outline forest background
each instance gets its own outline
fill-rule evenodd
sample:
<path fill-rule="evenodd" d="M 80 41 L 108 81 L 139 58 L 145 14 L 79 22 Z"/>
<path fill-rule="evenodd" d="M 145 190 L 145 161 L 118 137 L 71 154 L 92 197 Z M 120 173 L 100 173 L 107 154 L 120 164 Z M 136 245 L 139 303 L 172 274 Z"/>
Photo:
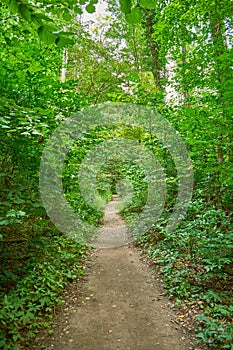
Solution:
<path fill-rule="evenodd" d="M 144 106 L 155 111 L 167 119 L 180 134 L 186 145 L 193 164 L 194 176 L 194 191 L 186 217 L 173 233 L 167 236 L 165 228 L 177 195 L 177 172 L 169 152 L 157 139 L 137 128 L 122 126 L 96 128 L 86 131 L 69 152 L 63 170 L 63 184 L 66 198 L 82 219 L 97 226 L 104 213 L 89 207 L 81 195 L 77 178 L 78 170 L 86 152 L 105 140 L 124 136 L 141 142 L 160 161 L 166 174 L 167 190 L 166 204 L 162 215 L 154 225 L 136 241 L 160 271 L 167 294 L 181 307 L 188 306 L 199 345 L 212 349 L 233 349 L 232 256 L 233 251 L 232 230 L 232 167 L 233 59 L 232 41 L 233 37 L 233 2 L 228 0 L 142 0 L 136 1 L 124 0 L 103 2 L 104 14 L 101 18 L 96 13 L 97 0 L 65 0 L 58 3 L 54 1 L 1 0 L 0 16 L 1 20 L 0 40 L 1 46 L 0 85 L 1 157 L 1 231 L 0 238 L 1 254 L 1 321 L 0 347 L 6 350 L 19 349 L 35 339 L 40 327 L 50 327 L 54 305 L 61 302 L 61 293 L 65 285 L 84 273 L 85 259 L 90 249 L 89 243 L 79 243 L 63 235 L 51 222 L 41 201 L 39 189 L 39 174 L 40 160 L 46 141 L 57 127 L 72 114 L 90 106 L 108 102 L 121 102 Z M 106 164 L 98 175 L 98 190 L 106 203 L 116 191 L 116 182 L 126 176 L 133 188 L 133 200 L 121 212 L 127 223 L 139 214 L 145 203 L 147 187 L 145 177 L 141 169 L 128 162 L 119 161 Z"/>

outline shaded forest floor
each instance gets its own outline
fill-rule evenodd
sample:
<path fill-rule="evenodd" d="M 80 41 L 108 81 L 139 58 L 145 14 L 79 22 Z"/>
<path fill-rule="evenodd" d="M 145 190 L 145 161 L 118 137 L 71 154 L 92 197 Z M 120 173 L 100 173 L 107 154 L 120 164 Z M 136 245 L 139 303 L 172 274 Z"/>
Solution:
<path fill-rule="evenodd" d="M 120 349 L 129 350 L 133 349 L 144 350 L 181 350 L 198 349 L 193 344 L 192 335 L 185 325 L 180 322 L 181 313 L 174 306 L 164 294 L 159 276 L 150 267 L 138 249 L 129 244 L 121 245 L 123 239 L 126 243 L 128 238 L 125 226 L 115 207 L 117 201 L 117 197 L 106 206 L 104 222 L 96 242 L 96 246 L 87 262 L 87 270 L 85 277 L 72 283 L 64 292 L 65 303 L 57 308 L 54 327 L 52 331 L 43 330 L 39 335 L 41 344 L 31 348 L 38 349 L 72 350 L 76 349 L 85 350 L 115 350 Z M 123 238 L 119 233 L 123 231 Z"/>

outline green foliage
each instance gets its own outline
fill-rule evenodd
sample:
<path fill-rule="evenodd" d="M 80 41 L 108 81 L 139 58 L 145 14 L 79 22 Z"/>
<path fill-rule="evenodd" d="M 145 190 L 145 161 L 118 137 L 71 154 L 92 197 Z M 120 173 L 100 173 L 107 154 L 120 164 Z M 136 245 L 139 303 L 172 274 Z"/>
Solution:
<path fill-rule="evenodd" d="M 24 216 L 25 218 L 26 213 L 22 211 L 17 211 L 13 209 L 10 209 L 6 214 L 6 218 L 4 219 L 3 217 L 1 221 L 0 220 L 0 225 L 8 225 L 18 223 L 22 223 L 23 221 Z M 13 201 L 15 202 L 18 200 L 16 199 Z"/>
<path fill-rule="evenodd" d="M 92 4 L 90 4 L 85 7 L 85 8 L 88 13 L 94 13 L 95 11 L 95 6 Z"/>
<path fill-rule="evenodd" d="M 63 182 L 64 190 L 66 197 L 68 201 L 71 205 L 80 218 L 93 225 L 98 225 L 98 223 L 103 216 L 103 212 L 94 209 L 89 205 L 85 201 L 82 195 L 79 187 L 78 176 L 79 168 L 81 163 L 85 156 L 86 152 L 100 142 L 100 139 L 93 137 L 88 132 L 82 140 L 77 140 L 75 144 L 70 151 L 64 165 L 63 176 Z M 105 193 L 102 191 L 102 195 Z"/>
<path fill-rule="evenodd" d="M 130 128 L 123 126 L 118 126 L 107 129 L 104 127 L 84 133 L 82 139 L 76 141 L 69 153 L 65 162 L 63 173 L 63 181 L 64 191 L 67 199 L 75 211 L 84 220 L 90 224 L 97 225 L 103 216 L 103 211 L 94 209 L 90 205 L 85 202 L 79 187 L 79 181 L 78 177 L 80 166 L 88 150 L 92 149 L 103 141 L 117 137 L 123 137 L 127 139 L 134 139 L 141 135 L 141 130 Z M 117 193 L 119 184 L 123 179 L 127 179 L 131 183 L 134 190 L 132 193 L 134 196 L 134 208 L 126 207 L 125 210 L 129 212 L 132 210 L 135 211 L 143 207 L 147 197 L 147 185 L 145 179 L 145 175 L 142 170 L 132 162 L 123 161 L 119 158 L 107 162 L 101 166 L 96 178 L 96 189 L 106 204 L 112 197 L 112 195 Z M 87 183 L 88 188 L 91 184 Z M 101 202 L 98 206 L 102 207 Z"/>
<path fill-rule="evenodd" d="M 159 0 L 140 0 L 138 5 L 134 7 L 132 7 L 132 3 L 131 0 L 120 0 L 120 8 L 121 10 L 125 15 L 126 20 L 129 24 L 134 25 L 139 24 L 142 20 L 142 12 L 140 8 L 141 7 L 144 9 L 155 9 L 157 5 L 158 1 Z M 140 7 L 138 6 L 139 4 L 140 6 Z"/>
<path fill-rule="evenodd" d="M 201 325 L 199 330 L 200 332 L 196 335 L 198 339 L 198 343 L 204 343 L 213 349 L 232 349 L 233 335 L 233 325 L 211 317 L 208 317 L 204 314 L 200 314 L 197 318 Z M 228 317 L 232 316 L 228 312 Z M 220 316 L 225 317 L 224 313 Z M 231 313 L 233 311 L 231 307 Z"/>
<path fill-rule="evenodd" d="M 186 220 L 181 224 L 179 229 L 172 234 L 167 235 L 164 230 L 167 222 L 166 215 L 146 234 L 137 241 L 149 255 L 153 261 L 161 270 L 164 285 L 169 296 L 176 299 L 177 304 L 183 300 L 188 305 L 196 300 L 201 312 L 196 319 L 198 323 L 197 336 L 199 343 L 205 343 L 212 349 L 230 349 L 232 341 L 232 316 L 231 273 L 233 261 L 232 256 L 233 247 L 231 218 L 227 216 L 224 211 L 214 209 L 204 210 L 204 201 L 194 200 L 191 204 Z M 129 217 L 127 212 L 122 212 Z"/>
<path fill-rule="evenodd" d="M 1 292 L 0 296 L 1 310 L 0 321 L 1 325 L 0 346 L 3 350 L 20 348 L 20 344 L 25 344 L 29 338 L 34 338 L 46 314 L 50 314 L 56 304 L 61 302 L 61 292 L 65 285 L 83 273 L 82 260 L 86 255 L 87 247 L 80 245 L 51 229 L 39 195 L 38 173 L 41 153 L 47 138 L 65 117 L 78 110 L 89 103 L 83 94 L 75 91 L 76 82 L 72 81 L 62 84 L 60 80 L 60 73 L 62 65 L 62 50 L 53 46 L 49 46 L 41 42 L 37 36 L 28 28 L 28 24 L 22 21 L 16 16 L 11 16 L 3 6 L 0 11 L 3 19 L 3 27 L 0 33 L 0 41 L 4 48 L 1 52 L 0 82 L 2 87 L 0 99 L 1 103 L 0 112 L 1 138 L 1 212 L 0 216 L 1 230 L 0 240 L 1 256 Z M 24 18 L 28 16 L 27 8 L 19 8 Z M 42 35 L 47 35 L 38 24 Z"/>
<path fill-rule="evenodd" d="M 77 176 L 80 165 L 88 150 L 108 139 L 122 137 L 140 141 L 160 162 L 166 175 L 167 195 L 163 215 L 138 242 L 160 270 L 168 295 L 179 303 L 195 304 L 199 314 L 196 321 L 198 342 L 210 349 L 232 349 L 232 301 L 231 297 L 233 244 L 232 237 L 232 195 L 233 191 L 232 170 L 232 64 L 233 60 L 232 39 L 232 2 L 227 0 L 198 2 L 143 0 L 136 2 L 130 0 L 108 1 L 110 14 L 89 31 L 88 24 L 82 26 L 77 20 L 83 12 L 94 13 L 97 0 L 65 0 L 61 2 L 9 0 L 2 2 L 0 9 L 2 24 L 0 35 L 1 52 L 0 83 L 1 168 L 0 183 L 2 189 L 0 222 L 1 226 L 0 243 L 2 250 L 2 272 L 1 317 L 2 329 L 0 347 L 6 350 L 16 349 L 30 337 L 34 337 L 40 325 L 48 326 L 48 322 L 42 323 L 42 316 L 61 300 L 61 292 L 66 283 L 83 273 L 82 259 L 86 254 L 86 248 L 52 231 L 39 196 L 38 179 L 40 156 L 47 139 L 63 120 L 82 108 L 105 101 L 137 103 L 152 108 L 169 120 L 179 132 L 185 142 L 193 162 L 194 172 L 194 194 L 186 218 L 174 233 L 167 235 L 165 228 L 177 197 L 178 179 L 173 159 L 155 137 L 135 128 L 122 127 L 86 131 L 82 139 L 76 141 L 66 158 L 63 171 L 63 182 L 66 198 L 81 218 L 91 224 L 99 224 L 103 214 L 86 203 L 80 192 Z M 121 202 L 121 213 L 129 224 L 145 206 L 148 188 L 143 170 L 131 162 L 113 160 L 103 165 L 96 178 L 97 191 L 103 199 L 97 207 L 110 200 L 112 194 L 118 192 L 125 195 Z M 66 69 L 66 81 L 61 83 L 61 68 Z M 63 61 L 64 47 L 68 48 L 68 63 Z M 167 95 L 165 91 L 173 91 L 174 95 Z"/>
<path fill-rule="evenodd" d="M 22 24 L 28 32 L 37 33 L 41 41 L 48 45 L 56 44 L 59 48 L 69 46 L 73 44 L 74 34 L 73 32 L 68 32 L 63 29 L 63 26 L 71 24 L 75 19 L 76 14 L 83 14 L 82 5 L 84 5 L 88 2 L 85 8 L 88 13 L 95 13 L 95 5 L 99 0 L 81 1 L 77 5 L 77 1 L 71 0 L 64 0 L 58 4 L 45 1 L 38 1 L 36 4 L 30 0 L 23 3 L 19 0 L 1 0 L 9 10 Z"/>
<path fill-rule="evenodd" d="M 3 2 L 12 14 L 17 18 L 17 22 L 20 23 L 22 22 L 22 26 L 24 29 L 25 33 L 36 32 L 41 40 L 46 44 L 58 44 L 65 33 L 61 32 L 61 30 L 58 34 L 58 28 L 55 24 L 51 16 L 51 8 L 47 13 L 47 7 L 42 8 L 42 4 L 38 3 L 36 5 L 29 2 L 23 2 L 16 0 L 12 0 L 8 1 L 3 1 Z M 67 46 L 71 43 L 70 38 L 67 38 L 67 41 L 63 43 Z M 64 20 L 70 20 L 71 16 L 63 15 Z M 69 13 L 67 9 L 65 13 Z M 58 13 L 54 12 L 54 16 Z"/>
<path fill-rule="evenodd" d="M 32 241 L 20 243 L 23 246 L 32 244 L 33 253 L 27 257 L 27 261 L 22 267 L 18 267 L 18 271 L 23 277 L 16 280 L 15 288 L 10 289 L 9 293 L 1 293 L 1 307 L 0 322 L 1 326 L 0 341 L 1 348 L 5 350 L 10 349 L 19 349 L 20 345 L 37 334 L 39 327 L 44 326 L 44 314 L 51 315 L 55 304 L 62 303 L 61 293 L 65 285 L 84 273 L 83 266 L 83 260 L 87 255 L 87 247 L 80 244 L 57 233 L 52 231 L 51 228 L 45 226 L 47 230 L 46 235 L 39 239 L 39 233 L 37 230 L 37 243 Z M 6 275 L 4 270 L 5 279 L 1 282 L 6 284 L 6 277 L 8 285 L 13 276 Z M 11 247 L 4 248 L 10 252 Z"/>
<path fill-rule="evenodd" d="M 126 14 L 126 19 L 128 23 L 133 25 L 137 24 L 141 21 L 142 17 L 142 15 L 141 11 L 138 7 L 134 7 L 131 11 L 131 12 Z"/>
<path fill-rule="evenodd" d="M 156 8 L 158 1 L 159 0 L 140 0 L 139 2 L 142 7 L 148 9 L 152 9 Z"/>
<path fill-rule="evenodd" d="M 131 0 L 121 0 L 119 1 L 120 3 L 120 8 L 123 13 L 127 14 L 131 12 L 131 7 L 132 5 Z"/>

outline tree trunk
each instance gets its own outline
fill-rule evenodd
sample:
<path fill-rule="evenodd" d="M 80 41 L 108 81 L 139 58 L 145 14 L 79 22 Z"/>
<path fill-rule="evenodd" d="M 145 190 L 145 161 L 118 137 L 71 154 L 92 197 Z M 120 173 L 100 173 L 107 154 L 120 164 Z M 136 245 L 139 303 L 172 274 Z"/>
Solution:
<path fill-rule="evenodd" d="M 66 48 L 63 49 L 62 63 L 61 78 L 61 82 L 63 82 L 63 84 L 66 80 L 67 69 L 68 59 L 68 49 Z"/>
<path fill-rule="evenodd" d="M 152 61 L 152 73 L 154 77 L 155 81 L 156 84 L 159 89 L 162 90 L 161 77 L 161 72 L 159 58 L 159 48 L 160 46 L 158 42 L 153 38 L 153 33 L 154 31 L 153 26 L 154 22 L 153 24 L 154 13 L 149 10 L 144 10 L 145 15 L 146 33 L 147 31 L 148 40 Z"/>

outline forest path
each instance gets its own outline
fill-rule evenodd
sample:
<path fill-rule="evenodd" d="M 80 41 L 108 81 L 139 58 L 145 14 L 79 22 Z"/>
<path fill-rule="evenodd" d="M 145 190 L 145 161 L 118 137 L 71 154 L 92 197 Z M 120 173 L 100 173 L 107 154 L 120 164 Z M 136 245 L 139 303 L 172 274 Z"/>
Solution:
<path fill-rule="evenodd" d="M 192 348 L 188 335 L 177 320 L 178 316 L 170 306 L 168 299 L 164 296 L 159 278 L 143 260 L 138 250 L 128 245 L 112 248 L 95 248 L 88 263 L 88 270 L 80 289 L 80 281 L 73 284 L 66 291 L 66 301 L 56 318 L 55 334 L 45 337 L 44 342 L 46 350 L 52 349 L 57 350 L 187 350 Z M 115 197 L 106 207 L 105 212 L 104 224 L 100 231 L 100 235 L 96 241 L 96 245 L 116 246 L 120 243 L 122 238 L 119 234 L 120 230 L 127 241 L 127 232 L 124 222 L 120 217 L 115 206 L 119 198 Z"/>

